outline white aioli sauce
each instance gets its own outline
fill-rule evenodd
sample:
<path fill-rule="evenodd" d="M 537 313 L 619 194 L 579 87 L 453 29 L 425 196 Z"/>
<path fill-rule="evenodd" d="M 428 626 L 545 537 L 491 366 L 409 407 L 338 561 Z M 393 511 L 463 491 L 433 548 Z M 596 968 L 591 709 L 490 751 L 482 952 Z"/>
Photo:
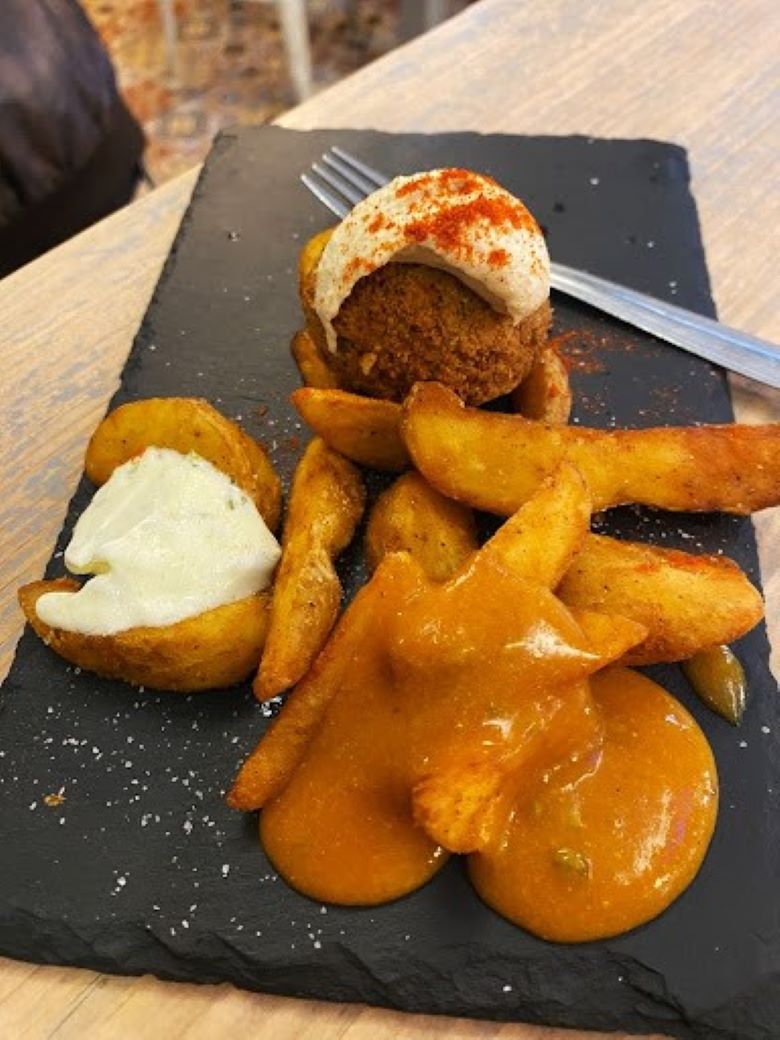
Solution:
<path fill-rule="evenodd" d="M 333 322 L 358 280 L 390 262 L 414 262 L 447 270 L 488 301 L 498 312 L 508 314 L 516 325 L 536 310 L 549 296 L 549 257 L 543 233 L 523 203 L 491 179 L 471 172 L 443 169 L 397 178 L 359 203 L 335 229 L 318 263 L 315 290 L 315 309 L 323 325 L 331 353 L 337 350 L 337 336 Z M 500 216 L 491 220 L 493 210 Z M 437 233 L 442 226 L 447 234 Z"/>
<path fill-rule="evenodd" d="M 108 635 L 139 626 L 165 626 L 260 592 L 269 585 L 281 550 L 249 496 L 231 482 L 228 476 L 199 456 L 151 446 L 140 456 L 117 468 L 80 517 L 65 553 L 65 566 L 75 574 L 95 574 L 78 592 L 51 592 L 40 597 L 36 609 L 41 620 L 50 626 L 91 635 Z"/>

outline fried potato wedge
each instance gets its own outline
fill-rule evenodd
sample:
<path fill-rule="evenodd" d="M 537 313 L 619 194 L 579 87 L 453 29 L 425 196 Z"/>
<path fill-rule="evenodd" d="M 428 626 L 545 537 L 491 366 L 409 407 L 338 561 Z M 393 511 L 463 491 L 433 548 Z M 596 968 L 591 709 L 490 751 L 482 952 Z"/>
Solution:
<path fill-rule="evenodd" d="M 294 685 L 307 671 L 324 644 L 337 616 L 343 590 L 332 563 L 351 540 L 364 508 L 365 491 L 358 471 L 350 462 L 332 450 L 320 438 L 314 438 L 306 448 L 294 475 L 282 543 L 282 555 L 274 582 L 270 626 L 260 667 L 253 689 L 258 700 L 267 700 Z"/>
<path fill-rule="evenodd" d="M 738 566 L 727 558 L 716 556 L 695 556 L 683 552 L 590 534 L 558 587 L 557 595 L 569 607 L 609 614 L 619 613 L 646 626 L 649 633 L 643 642 L 628 652 L 622 663 L 636 665 L 684 660 L 705 649 L 735 640 L 754 627 L 763 615 L 762 598 Z"/>
<path fill-rule="evenodd" d="M 408 551 L 431 579 L 438 582 L 445 581 L 464 565 L 478 547 L 474 516 L 470 509 L 439 494 L 415 471 L 400 476 L 394 484 L 379 496 L 370 515 L 365 536 L 365 556 L 371 573 L 389 552 Z"/>
<path fill-rule="evenodd" d="M 316 276 L 322 254 L 335 228 L 328 228 L 316 234 L 307 240 L 300 251 L 298 261 L 299 296 L 309 334 L 325 348 L 325 333 L 315 308 Z"/>
<path fill-rule="evenodd" d="M 527 580 L 529 593 L 536 585 L 550 589 L 559 583 L 586 539 L 590 520 L 590 499 L 583 479 L 574 467 L 565 463 L 556 475 L 516 512 L 466 564 L 450 584 L 480 581 L 480 569 L 489 577 L 510 573 Z M 413 816 L 431 838 L 450 851 L 468 853 L 480 848 L 489 835 L 494 808 L 510 772 L 516 768 L 517 758 L 496 747 L 485 747 L 482 732 L 477 730 L 464 742 L 461 734 L 452 734 L 444 766 L 432 757 L 430 766 L 419 778 L 413 790 Z M 580 663 L 581 673 L 578 679 L 621 658 L 625 652 L 647 637 L 647 628 L 637 621 L 620 616 L 608 616 L 585 610 L 569 611 L 581 631 L 590 660 Z M 570 709 L 579 729 L 589 721 L 587 687 L 570 691 L 571 703 L 567 705 L 566 681 L 561 681 L 563 718 Z M 516 750 L 521 757 L 530 751 L 523 741 Z M 549 750 L 549 736 L 541 742 Z M 579 749 L 573 744 L 571 754 Z"/>
<path fill-rule="evenodd" d="M 360 589 L 337 623 L 327 643 L 309 671 L 289 695 L 280 714 L 275 718 L 257 746 L 244 762 L 226 799 L 231 807 L 241 811 L 253 811 L 261 808 L 286 786 L 320 724 L 325 711 L 338 690 L 355 651 L 374 622 L 374 605 L 382 591 L 382 567 L 370 582 Z M 397 557 L 389 557 L 383 567 L 392 567 Z"/>
<path fill-rule="evenodd" d="M 108 480 L 115 468 L 152 446 L 172 449 L 182 453 L 195 452 L 226 474 L 252 498 L 269 528 L 275 531 L 279 522 L 281 507 L 281 487 L 279 479 L 263 447 L 203 399 L 171 397 L 140 400 L 120 406 L 104 418 L 89 441 L 84 468 L 89 479 L 99 487 Z"/>
<path fill-rule="evenodd" d="M 248 597 L 167 626 L 134 628 L 108 636 L 95 636 L 53 628 L 43 623 L 37 614 L 36 604 L 40 596 L 49 592 L 76 592 L 80 586 L 74 579 L 63 579 L 32 582 L 18 591 L 19 602 L 27 620 L 38 636 L 54 651 L 73 665 L 100 675 L 157 690 L 181 692 L 193 692 L 228 687 L 243 680 L 257 667 L 268 628 L 269 597 L 265 594 Z"/>
<path fill-rule="evenodd" d="M 335 389 L 307 388 L 294 391 L 291 396 L 292 403 L 305 421 L 329 446 L 351 460 L 371 468 L 394 472 L 408 468 L 409 457 L 399 432 L 402 406 L 389 401 L 365 397 Z"/>
<path fill-rule="evenodd" d="M 416 468 L 443 494 L 474 507 L 502 515 L 514 513 L 565 460 L 578 467 L 590 489 L 595 512 L 619 504 L 638 503 L 678 511 L 721 511 L 744 515 L 780 502 L 780 424 L 749 426 L 737 424 L 631 430 L 601 430 L 537 423 L 526 419 L 465 407 L 456 395 L 441 384 L 425 383 L 415 386 L 403 406 L 402 435 Z"/>
<path fill-rule="evenodd" d="M 336 227 L 330 227 L 322 230 L 309 238 L 304 244 L 300 251 L 298 261 L 298 272 L 300 280 L 309 277 L 316 272 L 323 251 Z"/>
<path fill-rule="evenodd" d="M 570 464 L 564 463 L 517 512 L 504 523 L 479 551 L 469 567 L 492 561 L 530 581 L 552 588 L 558 584 L 583 544 L 589 530 L 591 511 L 590 495 L 581 474 Z"/>
<path fill-rule="evenodd" d="M 336 375 L 329 367 L 319 351 L 313 338 L 307 329 L 302 329 L 295 333 L 291 342 L 291 351 L 305 386 L 323 389 L 329 389 L 338 388 L 338 380 Z"/>
<path fill-rule="evenodd" d="M 557 723 L 541 736 L 531 737 L 519 746 L 516 755 L 507 755 L 483 746 L 481 741 L 452 751 L 444 767 L 437 764 L 422 774 L 414 786 L 412 798 L 414 818 L 432 839 L 450 852 L 469 853 L 480 849 L 491 834 L 494 809 L 507 779 L 527 755 L 538 764 L 551 764 L 583 753 L 598 745 L 599 721 L 592 713 L 586 684 L 557 691 L 562 706 L 556 711 Z M 623 658 L 626 653 L 646 636 L 647 629 L 638 622 L 619 616 L 610 616 L 584 611 L 571 611 L 589 644 L 593 656 L 591 671 L 595 672 Z M 565 720 L 568 714 L 575 720 L 572 732 L 568 734 Z M 458 738 L 453 736 L 453 750 Z"/>
<path fill-rule="evenodd" d="M 541 350 L 528 375 L 514 390 L 511 397 L 514 410 L 526 418 L 556 425 L 564 425 L 568 422 L 572 406 L 572 392 L 567 368 L 558 351 L 559 340 L 553 339 Z"/>

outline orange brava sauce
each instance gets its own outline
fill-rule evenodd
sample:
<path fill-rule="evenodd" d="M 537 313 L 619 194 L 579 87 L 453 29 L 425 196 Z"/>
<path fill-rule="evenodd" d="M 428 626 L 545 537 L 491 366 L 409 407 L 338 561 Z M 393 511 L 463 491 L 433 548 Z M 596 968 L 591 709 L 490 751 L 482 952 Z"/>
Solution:
<path fill-rule="evenodd" d="M 712 835 L 717 812 L 717 774 L 711 750 L 696 722 L 678 702 L 654 682 L 626 668 L 610 668 L 594 676 L 590 685 L 605 726 L 603 748 L 588 770 L 565 769 L 518 778 L 518 784 L 505 798 L 501 823 L 494 828 L 489 846 L 469 860 L 470 878 L 484 900 L 504 916 L 545 939 L 566 942 L 590 940 L 621 933 L 658 915 L 690 884 L 698 870 Z"/>
<path fill-rule="evenodd" d="M 407 555 L 389 556 L 376 572 L 371 631 L 347 665 L 342 686 L 285 790 L 262 811 L 261 840 L 276 869 L 292 886 L 320 901 L 371 905 L 396 898 L 422 885 L 444 864 L 449 851 L 471 853 L 471 876 L 483 899 L 508 918 L 545 937 L 574 941 L 624 930 L 662 910 L 692 879 L 707 847 L 716 811 L 716 777 L 709 747 L 692 719 L 658 686 L 622 668 L 588 679 L 604 662 L 570 613 L 548 590 L 485 562 L 444 585 L 433 585 Z"/>

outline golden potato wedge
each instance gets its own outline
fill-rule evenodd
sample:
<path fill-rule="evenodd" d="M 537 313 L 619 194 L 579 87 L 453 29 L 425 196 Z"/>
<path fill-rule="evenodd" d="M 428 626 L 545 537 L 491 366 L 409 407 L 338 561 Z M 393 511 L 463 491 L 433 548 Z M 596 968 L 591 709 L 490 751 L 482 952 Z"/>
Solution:
<path fill-rule="evenodd" d="M 291 351 L 305 386 L 323 389 L 329 389 L 338 388 L 338 380 L 336 375 L 329 367 L 319 351 L 308 329 L 302 329 L 295 333 L 291 342 Z"/>
<path fill-rule="evenodd" d="M 648 627 L 637 619 L 624 615 L 600 613 L 596 611 L 570 607 L 570 612 L 579 625 L 587 638 L 593 653 L 597 654 L 601 662 L 599 669 L 618 661 L 622 662 L 626 655 L 630 653 L 648 637 Z"/>
<path fill-rule="evenodd" d="M 89 479 L 98 486 L 106 482 L 115 468 L 152 446 L 168 448 L 184 453 L 194 451 L 225 473 L 252 498 L 269 528 L 274 531 L 278 525 L 281 507 L 281 488 L 279 479 L 263 447 L 203 399 L 171 397 L 140 400 L 120 406 L 104 418 L 90 440 L 85 458 L 85 470 Z"/>
<path fill-rule="evenodd" d="M 599 746 L 600 728 L 598 716 L 592 709 L 587 684 L 562 684 L 550 692 L 549 703 L 559 702 L 555 710 L 546 708 L 557 721 L 549 729 L 543 725 L 539 733 L 532 726 L 512 752 L 502 751 L 499 741 L 492 747 L 483 745 L 484 730 L 463 743 L 460 734 L 451 738 L 448 754 L 442 763 L 434 757 L 413 788 L 413 811 L 415 820 L 433 840 L 451 852 L 470 853 L 482 847 L 491 834 L 494 811 L 507 781 L 521 763 L 551 766 Z M 587 641 L 592 658 L 589 669 L 595 672 L 620 659 L 647 635 L 647 630 L 641 623 L 622 617 L 585 611 L 570 611 Z"/>
<path fill-rule="evenodd" d="M 365 397 L 334 389 L 307 388 L 294 391 L 290 399 L 301 416 L 318 436 L 332 448 L 353 461 L 378 470 L 399 471 L 409 467 L 409 457 L 399 432 L 401 405 L 389 401 Z"/>
<path fill-rule="evenodd" d="M 648 634 L 645 640 L 627 653 L 623 663 L 635 665 L 684 660 L 705 649 L 735 640 L 755 626 L 763 615 L 763 603 L 760 595 L 734 561 L 718 556 L 695 556 L 682 552 L 590 534 L 558 587 L 558 596 L 567 606 L 607 613 L 618 613 L 646 625 Z"/>
<path fill-rule="evenodd" d="M 509 574 L 523 578 L 529 585 L 516 587 L 518 604 L 540 586 L 550 589 L 558 583 L 587 536 L 590 518 L 589 497 L 582 477 L 572 465 L 564 464 L 558 473 L 475 553 L 447 586 L 463 589 L 475 581 L 498 589 Z M 426 765 L 413 790 L 414 818 L 434 840 L 452 852 L 470 852 L 480 848 L 489 835 L 493 809 L 507 779 L 524 755 L 548 754 L 551 736 L 543 736 L 539 750 L 534 750 L 537 737 L 523 737 L 510 753 L 500 740 L 485 746 L 483 727 L 464 728 L 448 737 L 442 755 L 427 750 Z M 569 612 L 579 627 L 583 651 L 567 681 L 561 677 L 565 670 L 559 658 L 547 710 L 551 718 L 566 719 L 571 710 L 573 727 L 572 744 L 563 757 L 578 750 L 578 740 L 591 722 L 587 687 L 568 693 L 569 685 L 616 660 L 645 637 L 648 629 L 636 621 L 619 616 L 604 616 L 588 611 Z M 546 687 L 542 672 L 546 648 L 533 665 L 534 676 L 526 675 L 529 687 L 538 691 Z M 493 701 L 486 708 L 486 718 L 498 711 Z M 446 636 L 437 638 L 436 653 L 440 651 Z M 574 652 L 566 662 L 573 665 L 577 656 Z M 555 731 L 568 729 L 557 722 Z M 545 716 L 540 707 L 538 719 Z"/>
<path fill-rule="evenodd" d="M 517 512 L 496 531 L 465 569 L 490 561 L 535 583 L 554 588 L 566 572 L 585 539 L 590 526 L 591 502 L 588 490 L 580 473 L 570 464 L 564 463 Z"/>
<path fill-rule="evenodd" d="M 527 377 L 516 387 L 511 396 L 514 410 L 526 418 L 556 425 L 564 425 L 568 422 L 572 405 L 572 392 L 567 368 L 558 351 L 560 337 L 550 341 L 540 352 Z"/>
<path fill-rule="evenodd" d="M 261 808 L 286 786 L 320 724 L 326 709 L 337 692 L 354 653 L 374 623 L 376 604 L 383 591 L 383 571 L 391 571 L 400 557 L 387 557 L 371 580 L 360 589 L 337 623 L 327 643 L 309 671 L 287 698 L 283 708 L 241 767 L 226 800 L 231 807 L 241 811 L 251 811 Z"/>
<path fill-rule="evenodd" d="M 484 745 L 484 731 L 472 731 L 465 741 L 460 733 L 451 735 L 444 757 L 434 753 L 414 785 L 412 798 L 414 818 L 433 840 L 451 852 L 468 853 L 481 848 L 490 835 L 494 808 L 508 778 L 522 764 L 526 769 L 530 763 L 551 765 L 597 748 L 600 734 L 599 721 L 591 706 L 587 684 L 561 684 L 539 700 L 539 690 L 535 693 L 540 718 L 547 717 L 538 730 L 531 726 L 513 747 L 501 747 L 498 740 L 492 747 Z M 572 612 L 586 638 L 592 657 L 589 670 L 595 672 L 622 658 L 626 652 L 646 635 L 647 629 L 637 622 L 617 616 L 598 615 L 590 612 Z"/>
<path fill-rule="evenodd" d="M 330 227 L 322 230 L 311 237 L 305 242 L 299 254 L 298 263 L 298 271 L 300 280 L 309 277 L 316 272 L 322 253 L 336 227 Z"/>
<path fill-rule="evenodd" d="M 282 543 L 282 556 L 275 577 L 269 630 L 259 671 L 253 687 L 258 700 L 267 700 L 294 685 L 307 671 L 324 644 L 337 616 L 343 590 L 332 563 L 351 540 L 364 508 L 365 491 L 358 471 L 350 462 L 330 449 L 320 438 L 314 438 L 307 447 L 294 475 Z"/>
<path fill-rule="evenodd" d="M 544 478 L 550 476 L 564 460 L 577 466 L 589 486 L 595 511 L 622 504 L 640 503 L 670 510 L 716 511 L 745 514 L 780 503 L 780 424 L 749 426 L 736 424 L 631 430 L 600 430 L 538 423 L 522 418 L 465 407 L 457 396 L 441 384 L 426 383 L 415 386 L 403 407 L 402 435 L 415 466 L 438 491 L 467 505 L 508 516 L 533 495 Z"/>
<path fill-rule="evenodd" d="M 326 350 L 325 334 L 314 304 L 316 285 L 316 275 L 322 253 L 335 228 L 329 228 L 318 233 L 306 241 L 299 254 L 298 265 L 299 295 L 308 331 L 316 343 Z"/>
<path fill-rule="evenodd" d="M 41 621 L 36 612 L 36 602 L 43 593 L 77 591 L 80 583 L 68 578 L 32 582 L 18 591 L 19 602 L 28 622 L 39 637 L 56 653 L 78 667 L 103 676 L 158 690 L 181 692 L 193 692 L 227 687 L 243 680 L 257 667 L 268 627 L 269 599 L 266 594 L 251 596 L 167 626 L 134 628 L 108 636 L 95 636 L 52 628 Z"/>
<path fill-rule="evenodd" d="M 378 499 L 366 531 L 366 551 L 369 567 L 373 570 L 388 552 L 407 551 L 433 581 L 445 581 L 460 569 L 465 573 L 481 565 L 497 566 L 552 589 L 560 581 L 585 540 L 590 523 L 590 500 L 583 478 L 572 465 L 565 465 L 478 550 L 472 514 L 459 512 L 464 507 L 439 495 L 416 473 L 405 474 Z"/>
<path fill-rule="evenodd" d="M 368 522 L 365 537 L 366 562 L 371 572 L 375 570 L 382 558 L 391 552 L 408 551 L 431 579 L 438 582 L 446 580 L 465 564 L 478 546 L 474 516 L 470 509 L 440 495 L 415 471 L 401 476 L 377 499 Z"/>

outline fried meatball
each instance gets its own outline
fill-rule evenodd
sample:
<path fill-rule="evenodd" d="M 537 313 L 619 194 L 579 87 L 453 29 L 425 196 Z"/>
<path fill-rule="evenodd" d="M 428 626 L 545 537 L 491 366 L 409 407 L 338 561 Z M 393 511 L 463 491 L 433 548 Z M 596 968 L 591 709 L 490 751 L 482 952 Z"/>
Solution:
<path fill-rule="evenodd" d="M 306 246 L 301 259 L 301 297 L 309 329 L 323 357 L 343 389 L 392 400 L 402 400 L 415 381 L 436 380 L 449 386 L 470 405 L 484 403 L 512 390 L 528 373 L 540 347 L 546 342 L 551 318 L 548 301 L 516 326 L 449 272 L 421 264 L 390 263 L 358 281 L 333 323 L 338 335 L 338 351 L 328 352 L 322 326 L 312 307 L 317 262 L 328 237 L 323 233 Z"/>

